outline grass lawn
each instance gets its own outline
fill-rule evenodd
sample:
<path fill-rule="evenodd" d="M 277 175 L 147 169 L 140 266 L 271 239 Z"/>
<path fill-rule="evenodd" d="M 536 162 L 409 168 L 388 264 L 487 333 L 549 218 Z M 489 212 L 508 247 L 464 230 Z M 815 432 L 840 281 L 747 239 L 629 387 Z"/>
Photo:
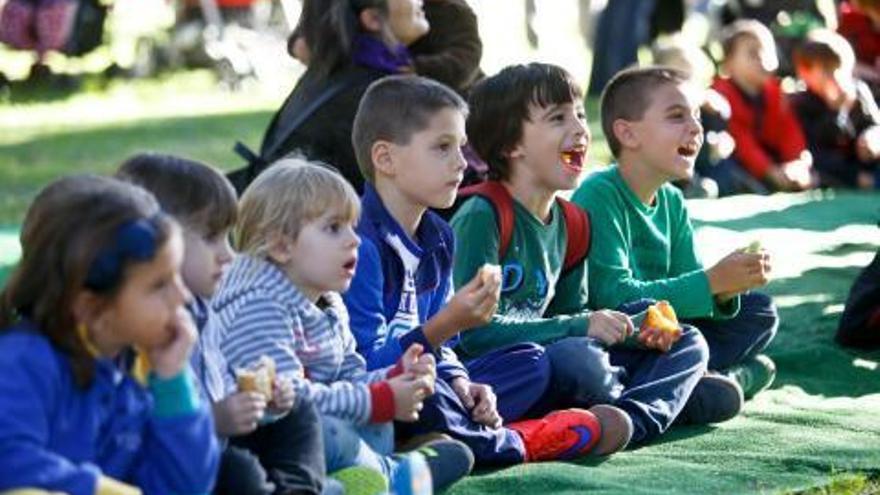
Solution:
<path fill-rule="evenodd" d="M 758 239 L 775 255 L 775 279 L 767 288 L 778 304 L 783 323 L 769 351 L 780 369 L 776 385 L 749 403 L 740 417 L 719 426 L 675 428 L 656 443 L 602 460 L 519 466 L 492 472 L 480 472 L 452 488 L 454 494 L 489 493 L 578 493 L 589 490 L 601 493 L 770 493 L 851 494 L 880 492 L 880 353 L 851 353 L 830 342 L 850 283 L 879 247 L 880 195 L 817 192 L 797 195 L 746 196 L 718 201 L 691 201 L 704 261 L 711 263 L 730 250 Z M 230 150 L 237 139 L 255 147 L 281 95 L 230 94 L 214 90 L 208 74 L 177 74 L 161 81 L 113 85 L 99 92 L 88 92 L 46 103 L 30 102 L 0 105 L 0 281 L 18 257 L 17 230 L 29 201 L 42 186 L 59 175 L 78 172 L 109 173 L 130 153 L 146 149 L 187 155 L 230 170 L 242 163 Z M 593 160 L 607 158 L 607 147 L 597 139 Z M 599 135 L 594 101 L 588 106 L 595 137 Z"/>

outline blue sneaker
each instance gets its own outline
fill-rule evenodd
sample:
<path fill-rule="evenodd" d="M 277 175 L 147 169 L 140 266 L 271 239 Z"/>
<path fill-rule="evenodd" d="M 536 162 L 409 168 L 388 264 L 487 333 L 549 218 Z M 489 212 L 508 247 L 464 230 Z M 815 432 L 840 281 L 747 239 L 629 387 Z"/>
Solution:
<path fill-rule="evenodd" d="M 391 495 L 429 495 L 433 494 L 431 471 L 429 466 L 423 454 L 416 452 L 412 452 L 398 456 L 394 456 L 399 464 L 390 482 Z"/>

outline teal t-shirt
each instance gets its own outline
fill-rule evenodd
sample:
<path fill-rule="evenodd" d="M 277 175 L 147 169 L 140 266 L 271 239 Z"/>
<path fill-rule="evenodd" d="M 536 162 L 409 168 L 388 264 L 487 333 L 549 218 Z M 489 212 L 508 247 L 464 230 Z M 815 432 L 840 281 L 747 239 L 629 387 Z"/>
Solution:
<path fill-rule="evenodd" d="M 499 260 L 499 231 L 492 205 L 483 198 L 475 197 L 466 201 L 451 220 L 456 240 L 453 280 L 456 288 L 466 285 L 485 263 L 501 265 L 503 278 L 502 291 L 498 309 L 490 324 L 462 332 L 457 350 L 463 357 L 470 358 L 517 343 L 530 342 L 545 344 L 570 336 L 586 336 L 588 327 L 588 295 L 586 262 L 572 268 L 566 274 L 561 274 L 567 241 L 566 229 L 561 208 L 554 201 L 549 222 L 545 224 L 514 199 L 514 227 L 510 245 L 503 259 Z"/>
<path fill-rule="evenodd" d="M 589 212 L 591 220 L 592 242 L 588 260 L 590 274 L 589 289 L 591 295 L 590 306 L 594 308 L 614 308 L 625 302 L 645 298 L 669 300 L 681 318 L 723 318 L 735 315 L 739 308 L 739 297 L 735 298 L 722 306 L 717 305 L 710 289 L 707 276 L 695 250 L 693 229 L 682 194 L 679 190 L 669 183 L 663 185 L 657 192 L 654 205 L 643 204 L 625 182 L 616 165 L 587 177 L 571 199 Z"/>

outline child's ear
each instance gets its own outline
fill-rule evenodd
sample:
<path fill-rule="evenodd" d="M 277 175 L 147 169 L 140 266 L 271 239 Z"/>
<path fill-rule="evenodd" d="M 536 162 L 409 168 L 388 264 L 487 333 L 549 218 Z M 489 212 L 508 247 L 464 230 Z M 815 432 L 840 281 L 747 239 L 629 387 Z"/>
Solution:
<path fill-rule="evenodd" d="M 384 27 L 384 21 L 381 13 L 375 8 L 364 8 L 359 15 L 359 20 L 362 27 L 366 32 L 378 33 L 382 32 Z"/>
<path fill-rule="evenodd" d="M 267 255 L 270 260 L 280 265 L 286 265 L 292 259 L 293 241 L 281 233 L 276 231 L 269 236 L 267 251 Z"/>
<path fill-rule="evenodd" d="M 89 327 L 92 327 L 94 322 L 99 319 L 105 305 L 105 301 L 102 297 L 87 289 L 82 289 L 73 297 L 72 306 L 72 311 L 74 318 L 78 324 L 84 324 Z"/>
<path fill-rule="evenodd" d="M 504 156 L 508 159 L 509 162 L 512 162 L 525 156 L 525 150 L 521 142 L 516 145 L 508 150 L 504 152 Z"/>
<path fill-rule="evenodd" d="M 385 176 L 393 176 L 395 172 L 392 145 L 392 143 L 382 140 L 376 140 L 371 147 L 371 157 L 373 164 L 374 170 Z"/>
<path fill-rule="evenodd" d="M 612 131 L 623 148 L 636 148 L 639 144 L 639 138 L 633 126 L 632 122 L 622 119 L 616 119 L 612 125 Z"/>

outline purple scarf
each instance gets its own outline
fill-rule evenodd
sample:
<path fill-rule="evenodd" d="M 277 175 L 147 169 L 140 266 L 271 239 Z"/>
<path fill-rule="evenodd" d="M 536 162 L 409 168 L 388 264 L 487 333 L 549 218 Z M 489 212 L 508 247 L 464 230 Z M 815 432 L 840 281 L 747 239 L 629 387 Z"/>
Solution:
<path fill-rule="evenodd" d="M 352 59 L 355 64 L 364 66 L 391 74 L 405 72 L 400 69 L 412 67 L 412 60 L 407 49 L 402 43 L 391 49 L 377 37 L 359 34 L 354 37 Z"/>

